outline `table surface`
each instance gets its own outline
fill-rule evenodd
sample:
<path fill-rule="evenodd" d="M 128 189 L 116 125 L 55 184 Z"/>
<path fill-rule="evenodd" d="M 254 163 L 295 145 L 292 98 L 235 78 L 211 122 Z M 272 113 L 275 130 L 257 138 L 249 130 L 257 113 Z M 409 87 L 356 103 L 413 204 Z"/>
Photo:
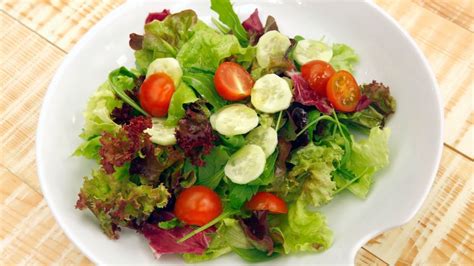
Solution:
<path fill-rule="evenodd" d="M 65 235 L 52 216 L 40 189 L 36 171 L 35 152 L 35 133 L 41 102 L 51 78 L 67 53 L 88 29 L 120 4 L 122 0 L 95 1 L 91 0 L 0 0 L 0 265 L 25 263 L 42 264 L 92 264 Z M 381 234 L 368 242 L 358 252 L 355 264 L 409 264 L 416 263 L 445 264 L 449 263 L 474 265 L 474 253 L 473 138 L 473 115 L 474 9 L 472 0 L 440 1 L 402 1 L 379 0 L 375 2 L 397 20 L 412 36 L 427 57 L 436 75 L 444 102 L 445 127 L 443 153 L 440 168 L 431 191 L 419 212 L 409 223 Z"/>

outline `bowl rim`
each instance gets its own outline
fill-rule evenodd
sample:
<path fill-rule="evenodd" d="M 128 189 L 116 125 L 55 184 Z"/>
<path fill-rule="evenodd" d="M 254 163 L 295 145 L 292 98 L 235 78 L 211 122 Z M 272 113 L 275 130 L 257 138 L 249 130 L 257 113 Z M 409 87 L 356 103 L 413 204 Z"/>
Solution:
<path fill-rule="evenodd" d="M 58 85 L 62 76 L 67 68 L 73 61 L 86 43 L 96 36 L 98 32 L 107 26 L 108 22 L 114 20 L 130 7 L 143 5 L 144 1 L 140 0 L 136 1 L 126 0 L 125 2 L 106 15 L 87 31 L 66 55 L 63 61 L 56 71 L 47 89 L 41 106 L 35 139 L 36 143 L 36 155 L 37 171 L 43 196 L 56 221 L 65 234 L 80 250 L 85 255 L 95 264 L 105 263 L 89 249 L 79 244 L 72 229 L 68 227 L 57 210 L 52 203 L 49 197 L 49 189 L 46 183 L 46 170 L 43 163 L 46 160 L 41 156 L 42 144 L 41 137 L 46 129 L 44 125 L 47 118 L 46 113 L 46 106 L 50 104 L 51 99 L 58 89 Z M 430 65 L 423 53 L 409 33 L 399 25 L 397 21 L 384 10 L 372 1 L 365 0 L 360 2 L 373 9 L 380 14 L 393 26 L 399 30 L 415 51 L 418 57 L 427 71 L 431 85 L 431 89 L 436 97 L 437 113 L 432 115 L 437 115 L 439 122 L 439 138 L 436 143 L 437 151 L 435 155 L 435 162 L 434 166 L 431 170 L 427 184 L 408 214 L 394 222 L 377 228 L 369 232 L 355 243 L 350 252 L 350 257 L 353 263 L 358 250 L 369 240 L 377 235 L 393 228 L 401 226 L 409 222 L 417 213 L 426 199 L 435 179 L 440 164 L 444 141 L 443 127 L 444 129 L 444 112 L 441 94 L 436 78 Z M 263 0 L 266 2 L 272 2 L 272 0 Z M 310 0 L 307 2 L 314 2 Z"/>

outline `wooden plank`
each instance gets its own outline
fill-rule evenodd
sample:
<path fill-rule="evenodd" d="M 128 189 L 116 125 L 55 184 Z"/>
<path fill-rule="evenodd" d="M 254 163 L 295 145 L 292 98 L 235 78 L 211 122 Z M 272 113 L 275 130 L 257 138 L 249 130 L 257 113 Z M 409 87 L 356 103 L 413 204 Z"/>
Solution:
<path fill-rule="evenodd" d="M 474 9 L 472 0 L 450 0 L 434 1 L 418 0 L 414 0 L 415 3 L 428 10 L 435 13 L 440 16 L 474 33 L 474 14 L 473 16 Z"/>
<path fill-rule="evenodd" d="M 470 157 L 474 158 L 474 126 L 474 116 L 472 106 L 474 84 L 473 80 L 474 76 L 474 36 L 471 32 L 427 10 L 416 4 L 406 0 L 402 1 L 376 0 L 377 4 L 385 10 L 397 20 L 403 28 L 407 30 L 415 40 L 426 56 L 437 78 L 443 99 L 445 114 L 445 128 L 444 132 L 445 142 Z"/>
<path fill-rule="evenodd" d="M 90 263 L 86 257 L 69 241 L 54 219 L 45 201 L 43 200 L 41 195 L 32 189 L 25 183 L 4 167 L 0 165 L 0 220 L 1 224 L 0 231 L 0 265 L 37 264 L 42 264 L 47 265 L 55 263 L 68 264 L 74 265 Z"/>
<path fill-rule="evenodd" d="M 9 169 L 35 190 L 39 192 L 39 185 L 36 173 L 35 150 L 35 134 L 40 108 L 45 91 L 55 71 L 65 54 L 60 50 L 4 13 L 0 12 L 1 37 L 0 48 L 0 57 L 2 61 L 0 65 L 0 82 L 1 86 L 0 95 L 0 148 L 1 152 L 0 163 Z"/>
<path fill-rule="evenodd" d="M 0 4 L 0 9 L 4 10 L 13 17 L 15 17 L 29 28 L 43 36 L 48 40 L 64 50 L 69 51 L 72 47 L 80 38 L 85 33 L 102 18 L 112 10 L 125 1 L 123 0 L 113 0 L 97 1 L 91 0 L 53 1 L 49 0 L 43 1 L 36 0 L 32 1 L 3 0 Z"/>
<path fill-rule="evenodd" d="M 473 192 L 474 182 L 472 175 L 474 169 L 472 161 L 465 158 L 450 149 L 445 148 L 436 180 L 423 206 L 414 219 L 404 226 L 391 230 L 378 236 L 367 243 L 364 247 L 378 257 L 382 258 L 391 265 L 396 264 L 459 264 L 474 265 L 474 196 Z"/>
<path fill-rule="evenodd" d="M 375 255 L 363 248 L 361 248 L 358 252 L 355 259 L 355 265 L 359 266 L 360 265 L 377 265 L 375 266 L 384 265 L 388 265 L 386 262 L 375 256 Z"/>

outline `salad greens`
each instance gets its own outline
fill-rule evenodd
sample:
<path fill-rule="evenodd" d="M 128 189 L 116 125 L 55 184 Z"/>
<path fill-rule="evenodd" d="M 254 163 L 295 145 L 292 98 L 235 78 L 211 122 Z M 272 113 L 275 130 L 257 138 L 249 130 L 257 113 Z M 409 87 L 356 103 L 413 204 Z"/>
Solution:
<path fill-rule="evenodd" d="M 359 58 L 354 49 L 346 45 L 298 35 L 291 39 L 279 31 L 275 18 L 269 15 L 263 25 L 257 9 L 246 19 L 241 21 L 229 0 L 210 0 L 210 7 L 219 17 L 211 19 L 217 30 L 199 19 L 193 9 L 174 13 L 167 9 L 149 14 L 145 21 L 144 34 L 130 33 L 130 47 L 135 51 L 136 67 L 132 68 L 121 67 L 110 72 L 107 80 L 91 95 L 84 112 L 84 127 L 80 137 L 82 141 L 73 154 L 94 160 L 100 166 L 84 179 L 75 208 L 92 211 L 101 229 L 109 238 L 118 239 L 121 227 L 131 228 L 142 234 L 156 254 L 180 254 L 187 263 L 205 262 L 232 252 L 248 262 L 260 262 L 299 252 L 323 252 L 333 244 L 333 234 L 320 207 L 331 203 L 332 199 L 347 190 L 361 200 L 367 198 L 377 173 L 389 165 L 389 128 L 385 127 L 389 118 L 396 110 L 396 103 L 388 86 L 376 81 L 359 86 L 351 73 L 355 73 Z M 325 69 L 324 75 L 317 69 Z"/>

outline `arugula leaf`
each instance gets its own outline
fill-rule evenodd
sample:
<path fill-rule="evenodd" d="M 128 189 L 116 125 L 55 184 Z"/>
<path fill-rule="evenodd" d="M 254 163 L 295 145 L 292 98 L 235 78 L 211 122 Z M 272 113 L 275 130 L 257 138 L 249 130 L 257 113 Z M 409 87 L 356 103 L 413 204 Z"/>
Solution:
<path fill-rule="evenodd" d="M 160 227 L 162 229 L 171 229 L 176 227 L 182 224 L 181 223 L 175 216 L 174 218 L 170 220 L 164 221 L 158 223 L 158 227 Z"/>
<path fill-rule="evenodd" d="M 211 0 L 211 9 L 215 11 L 219 16 L 219 20 L 230 28 L 235 36 L 237 37 L 242 46 L 247 46 L 249 41 L 248 39 L 248 35 L 245 29 L 241 24 L 239 18 L 233 9 L 232 5 L 230 0 Z"/>
<path fill-rule="evenodd" d="M 206 186 L 214 190 L 219 184 L 222 179 L 225 175 L 223 170 L 226 163 L 229 157 L 227 150 L 222 146 L 218 146 L 213 149 L 209 155 L 204 156 L 205 166 L 197 168 L 197 177 L 198 179 L 196 184 Z"/>
<path fill-rule="evenodd" d="M 337 114 L 342 122 L 350 127 L 360 131 L 368 135 L 371 128 L 378 127 L 383 127 L 385 122 L 385 117 L 381 114 L 371 106 L 361 111 L 353 113 L 343 113 Z"/>
<path fill-rule="evenodd" d="M 183 82 L 184 82 L 197 91 L 198 94 L 210 104 L 211 104 L 215 111 L 226 105 L 226 101 L 222 98 L 220 96 L 215 89 L 213 80 L 213 76 L 208 74 L 202 73 L 186 73 L 182 78 Z"/>
<path fill-rule="evenodd" d="M 125 93 L 125 89 L 126 90 L 133 88 L 136 77 L 137 78 L 135 74 L 124 67 L 120 67 L 109 74 L 109 83 L 111 87 L 114 91 L 124 102 L 128 104 L 141 113 L 146 116 L 149 116 L 149 114 L 141 108 L 139 104 L 138 104 Z"/>
<path fill-rule="evenodd" d="M 275 150 L 266 160 L 266 162 L 264 170 L 262 174 L 255 180 L 251 181 L 248 185 L 267 185 L 273 182 L 273 181 L 275 177 L 275 164 L 278 157 L 278 150 Z"/>
<path fill-rule="evenodd" d="M 309 124 L 313 121 L 315 121 L 319 116 L 320 118 L 321 114 L 318 110 L 313 110 L 308 113 L 308 124 Z M 308 127 L 308 132 L 309 140 L 311 141 L 315 140 L 313 138 L 314 132 L 316 128 L 317 124 L 315 123 Z"/>
<path fill-rule="evenodd" d="M 242 147 L 245 143 L 245 139 L 243 135 L 238 135 L 232 136 L 230 137 L 218 134 L 221 140 L 224 145 L 232 150 L 236 150 Z"/>
<path fill-rule="evenodd" d="M 230 206 L 234 209 L 238 210 L 242 207 L 244 203 L 251 199 L 257 192 L 259 186 L 255 185 L 245 185 L 233 184 L 229 184 L 230 186 L 230 195 L 229 193 Z"/>
<path fill-rule="evenodd" d="M 168 111 L 168 117 L 164 125 L 171 126 L 176 126 L 179 120 L 184 117 L 185 113 L 183 106 L 185 104 L 194 102 L 199 99 L 195 95 L 193 90 L 182 81 L 174 93 L 171 99 Z"/>

